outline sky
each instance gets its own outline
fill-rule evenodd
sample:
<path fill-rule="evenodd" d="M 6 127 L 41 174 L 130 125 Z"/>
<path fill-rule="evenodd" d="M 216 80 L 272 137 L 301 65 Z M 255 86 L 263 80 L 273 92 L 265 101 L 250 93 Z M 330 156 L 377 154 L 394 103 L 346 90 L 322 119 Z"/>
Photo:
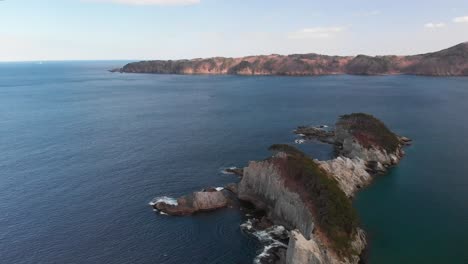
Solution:
<path fill-rule="evenodd" d="M 263 54 L 317 53 L 331 55 L 355 55 L 359 54 L 378 55 L 408 55 L 440 50 L 468 40 L 468 0 L 422 1 L 395 0 L 391 1 L 369 0 L 324 1 L 306 0 L 89 0 L 0 0 L 0 61 L 94 60 L 127 60 L 176 59 L 221 56 L 234 57 Z"/>

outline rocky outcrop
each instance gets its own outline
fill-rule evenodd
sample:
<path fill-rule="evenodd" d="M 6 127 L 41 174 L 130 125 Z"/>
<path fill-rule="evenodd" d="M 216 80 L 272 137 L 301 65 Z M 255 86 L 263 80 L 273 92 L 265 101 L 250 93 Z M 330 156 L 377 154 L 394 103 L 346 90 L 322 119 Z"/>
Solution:
<path fill-rule="evenodd" d="M 203 59 L 181 60 L 163 60 L 145 61 L 130 63 L 121 68 L 112 70 L 112 72 L 168 74 L 223 74 L 246 75 L 293 75 L 297 76 L 312 75 L 350 74 L 359 75 L 375 75 L 406 74 L 436 76 L 468 76 L 468 41 L 442 51 L 412 56 L 368 56 L 364 55 L 352 56 L 330 56 L 315 54 L 296 54 L 285 56 L 277 54 L 236 58 L 228 58 L 218 57 Z"/>
<path fill-rule="evenodd" d="M 383 122 L 371 115 L 360 113 L 341 116 L 336 125 L 335 134 L 335 144 L 340 146 L 338 153 L 342 156 L 352 159 L 362 159 L 370 169 L 385 170 L 384 168 L 397 164 L 403 156 L 404 152 L 402 148 L 406 145 L 410 144 L 411 140 L 405 137 L 400 137 L 388 129 Z"/>
<path fill-rule="evenodd" d="M 292 230 L 290 236 L 289 244 L 287 250 L 285 263 L 290 264 L 297 264 L 301 263 L 310 264 L 342 264 L 359 263 L 360 259 L 358 255 L 354 255 L 349 259 L 341 259 L 334 255 L 332 251 L 327 250 L 323 250 L 323 245 L 319 245 L 317 241 L 313 239 L 308 240 L 298 230 Z M 364 231 L 359 228 L 354 239 L 352 246 L 357 252 L 362 252 L 366 246 L 366 240 Z"/>
<path fill-rule="evenodd" d="M 404 154 L 403 147 L 412 143 L 409 138 L 398 136 L 391 131 L 379 120 L 371 115 L 360 113 L 341 116 L 335 127 L 334 145 L 336 145 L 339 156 L 335 159 L 326 161 L 315 161 L 326 171 L 338 181 L 341 189 L 345 192 L 347 196 L 352 197 L 357 190 L 369 184 L 372 179 L 372 175 L 385 173 L 388 167 L 398 164 Z"/>
<path fill-rule="evenodd" d="M 222 190 L 211 188 L 211 189 L 199 192 L 195 192 L 191 194 L 178 198 L 176 201 L 167 199 L 157 199 L 152 205 L 155 209 L 169 215 L 188 215 L 196 213 L 202 211 L 210 211 L 226 207 L 232 202 L 234 198 L 232 194 L 227 190 Z"/>
<path fill-rule="evenodd" d="M 293 230 L 291 233 L 286 258 L 286 263 L 297 263 L 320 264 L 327 263 L 319 246 L 314 240 L 307 240 L 298 230 Z"/>

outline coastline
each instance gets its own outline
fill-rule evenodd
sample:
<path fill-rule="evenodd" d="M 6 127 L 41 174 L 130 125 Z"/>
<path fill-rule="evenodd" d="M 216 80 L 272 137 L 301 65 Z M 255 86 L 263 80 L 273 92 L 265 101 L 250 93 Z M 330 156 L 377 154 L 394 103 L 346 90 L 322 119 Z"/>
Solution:
<path fill-rule="evenodd" d="M 188 60 L 162 60 L 142 61 L 129 63 L 120 68 L 111 69 L 110 72 L 131 73 L 174 74 L 191 75 L 195 74 L 216 75 L 241 75 L 262 76 L 266 75 L 287 76 L 313 76 L 346 74 L 353 75 L 367 75 L 371 76 L 404 74 L 409 75 L 432 76 L 468 76 L 468 41 L 443 50 L 430 53 L 406 56 L 389 55 L 381 56 L 369 56 L 365 55 L 349 56 L 334 56 L 315 54 L 316 53 L 283 55 L 274 54 L 231 58 L 224 57 L 200 58 Z"/>

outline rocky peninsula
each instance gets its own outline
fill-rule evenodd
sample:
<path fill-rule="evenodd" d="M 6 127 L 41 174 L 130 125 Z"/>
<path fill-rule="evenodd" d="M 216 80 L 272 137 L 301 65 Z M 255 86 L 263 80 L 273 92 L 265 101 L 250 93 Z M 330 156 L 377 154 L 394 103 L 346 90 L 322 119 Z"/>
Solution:
<path fill-rule="evenodd" d="M 333 56 L 321 55 L 313 53 L 305 54 L 280 55 L 276 54 L 233 58 L 217 57 L 204 59 L 200 58 L 189 60 L 160 60 L 133 62 L 111 72 L 132 73 L 175 74 L 207 74 L 256 75 L 273 75 L 306 76 L 348 74 L 355 75 L 394 75 L 401 74 L 435 76 L 468 76 L 468 41 L 441 51 L 423 54 L 407 56 L 397 56 L 393 55 L 381 56 L 369 56 L 365 55 L 351 56 Z"/>
<path fill-rule="evenodd" d="M 397 165 L 404 154 L 403 146 L 410 144 L 411 140 L 397 135 L 388 129 L 384 123 L 371 115 L 360 113 L 341 116 L 337 122 L 334 131 L 319 131 L 322 127 L 301 127 L 295 131 L 307 140 L 320 140 L 334 145 L 337 155 L 335 159 L 324 161 L 314 160 L 293 146 L 285 144 L 277 144 L 270 147 L 274 155 L 262 161 L 252 161 L 243 170 L 240 182 L 231 184 L 223 188 L 211 188 L 182 197 L 176 200 L 159 199 L 151 204 L 157 210 L 169 215 L 186 215 L 202 211 L 213 210 L 240 203 L 249 203 L 257 214 L 241 227 L 254 235 L 260 231 L 269 236 L 265 250 L 255 259 L 256 263 L 300 264 L 304 263 L 323 264 L 353 264 L 362 263 L 361 255 L 367 244 L 365 233 L 359 226 L 358 216 L 352 205 L 352 198 L 356 191 L 370 183 L 375 175 L 385 173 L 389 167 Z"/>

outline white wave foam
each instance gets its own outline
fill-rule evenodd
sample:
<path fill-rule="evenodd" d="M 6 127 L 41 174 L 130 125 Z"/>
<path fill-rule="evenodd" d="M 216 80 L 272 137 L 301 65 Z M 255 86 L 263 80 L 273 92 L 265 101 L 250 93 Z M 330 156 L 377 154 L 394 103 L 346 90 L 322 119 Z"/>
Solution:
<path fill-rule="evenodd" d="M 252 230 L 253 226 L 251 219 L 248 219 L 246 222 L 241 224 L 240 226 L 242 229 L 246 229 L 248 231 Z"/>
<path fill-rule="evenodd" d="M 229 170 L 227 169 L 234 170 L 238 169 L 237 167 L 233 166 L 232 167 L 224 168 L 221 169 L 221 173 L 224 174 L 236 174 L 234 173 L 226 170 Z"/>
<path fill-rule="evenodd" d="M 215 190 L 219 192 L 220 191 L 224 190 L 224 187 L 216 187 Z"/>
<path fill-rule="evenodd" d="M 263 258 L 270 256 L 269 251 L 274 248 L 283 247 L 287 247 L 287 245 L 280 241 L 274 238 L 274 236 L 279 237 L 287 231 L 284 226 L 273 226 L 264 230 L 255 231 L 251 219 L 248 219 L 245 223 L 241 224 L 241 228 L 245 230 L 250 232 L 255 237 L 264 245 L 264 247 L 261 253 L 255 257 L 254 262 L 260 264 Z"/>
<path fill-rule="evenodd" d="M 254 263 L 259 264 L 263 263 L 262 262 L 262 259 L 266 257 L 269 257 L 270 255 L 269 251 L 274 248 L 281 247 L 286 247 L 288 246 L 283 243 L 279 242 L 275 242 L 271 244 L 266 246 L 265 246 L 261 253 L 255 257 L 254 262 Z"/>
<path fill-rule="evenodd" d="M 296 139 L 295 142 L 297 144 L 301 144 L 305 143 L 305 140 L 303 139 Z"/>
<path fill-rule="evenodd" d="M 149 204 L 149 205 L 153 206 L 157 204 L 162 202 L 169 205 L 177 206 L 178 204 L 177 199 L 171 197 L 163 196 L 161 197 L 157 197 L 152 200 Z"/>

